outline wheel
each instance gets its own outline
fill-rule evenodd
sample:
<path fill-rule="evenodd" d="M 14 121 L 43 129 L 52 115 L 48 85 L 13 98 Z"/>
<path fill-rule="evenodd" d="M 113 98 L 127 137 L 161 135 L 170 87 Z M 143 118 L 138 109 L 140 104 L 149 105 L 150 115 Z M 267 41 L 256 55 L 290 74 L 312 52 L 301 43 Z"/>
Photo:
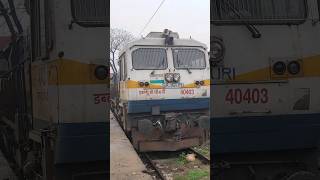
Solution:
<path fill-rule="evenodd" d="M 298 171 L 300 172 L 296 172 L 290 175 L 284 180 L 318 180 L 319 177 L 318 177 L 313 173 L 305 171 Z"/>

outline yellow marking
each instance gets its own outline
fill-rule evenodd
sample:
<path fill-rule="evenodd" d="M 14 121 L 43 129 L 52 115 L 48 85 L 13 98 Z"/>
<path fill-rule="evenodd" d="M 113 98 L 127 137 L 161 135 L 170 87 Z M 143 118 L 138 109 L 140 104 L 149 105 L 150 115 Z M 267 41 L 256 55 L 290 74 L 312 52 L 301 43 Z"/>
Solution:
<path fill-rule="evenodd" d="M 128 80 L 127 83 L 127 88 L 142 88 L 139 84 L 139 82 L 138 81 Z M 164 88 L 160 85 L 150 84 L 148 87 L 148 88 L 153 89 L 160 89 Z"/>
<path fill-rule="evenodd" d="M 266 68 L 264 68 L 256 70 L 251 72 L 245 73 L 238 75 L 235 77 L 235 81 L 259 81 L 259 80 L 261 81 L 270 80 L 270 68 L 268 67 Z"/>
<path fill-rule="evenodd" d="M 65 59 L 58 59 L 51 61 L 37 61 L 32 63 L 31 68 L 32 88 L 33 114 L 34 118 L 41 119 L 45 121 L 56 121 L 57 115 L 60 111 L 56 108 L 50 108 L 60 106 L 56 101 L 52 101 L 52 98 L 59 98 L 60 96 L 56 90 L 53 95 L 48 93 L 48 85 L 54 85 L 58 86 L 67 85 L 84 85 L 101 84 L 102 88 L 105 86 L 106 91 L 109 84 L 109 77 L 105 80 L 100 80 L 96 79 L 94 74 L 95 68 L 99 65 L 95 64 L 90 64 L 82 63 L 77 61 Z M 88 91 L 83 94 L 84 95 L 91 92 Z M 81 90 L 81 87 L 78 88 Z"/>
<path fill-rule="evenodd" d="M 305 77 L 319 77 L 320 75 L 320 56 L 312 56 L 314 57 L 305 58 L 303 62 L 303 73 Z"/>
<path fill-rule="evenodd" d="M 204 80 L 205 86 L 210 86 L 210 79 L 206 79 L 208 80 Z"/>
<path fill-rule="evenodd" d="M 289 75 L 277 76 L 271 77 L 271 71 L 272 67 L 268 66 L 268 67 L 263 68 L 237 75 L 234 80 L 227 80 L 227 82 L 238 82 L 244 81 L 248 82 L 253 81 L 265 81 L 277 79 L 277 80 L 281 79 L 285 80 L 286 79 L 298 78 L 311 77 L 320 77 L 320 56 L 315 56 L 311 57 L 305 58 L 302 61 L 302 70 L 301 74 L 295 75 Z"/>
<path fill-rule="evenodd" d="M 95 68 L 99 65 L 95 64 L 88 64 L 79 62 L 74 60 L 62 59 L 58 59 L 49 62 L 46 64 L 41 65 L 43 66 L 36 65 L 36 64 L 32 66 L 32 71 L 38 71 L 35 69 L 40 68 L 47 68 L 48 78 L 48 84 L 51 85 L 78 85 L 99 84 L 104 84 L 108 85 L 109 83 L 109 78 L 108 78 L 104 80 L 98 80 L 95 76 L 94 74 Z"/>
<path fill-rule="evenodd" d="M 128 80 L 127 83 L 127 88 L 144 88 L 140 86 L 138 81 Z M 147 87 L 150 89 L 163 89 L 163 86 L 155 84 L 151 84 Z M 198 87 L 194 84 L 196 83 L 188 83 L 190 84 L 186 84 L 181 88 L 196 88 Z M 204 86 L 209 86 L 210 84 L 210 79 L 206 80 L 204 80 Z"/>

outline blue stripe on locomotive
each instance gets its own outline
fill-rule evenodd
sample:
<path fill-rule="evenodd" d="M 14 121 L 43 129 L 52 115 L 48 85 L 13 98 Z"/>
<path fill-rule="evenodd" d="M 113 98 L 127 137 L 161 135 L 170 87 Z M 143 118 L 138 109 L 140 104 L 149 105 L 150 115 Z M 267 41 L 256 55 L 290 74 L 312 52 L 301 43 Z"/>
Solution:
<path fill-rule="evenodd" d="M 273 151 L 293 149 L 301 149 L 319 147 L 320 143 L 320 114 L 297 114 L 293 115 L 258 116 L 254 117 L 239 117 L 215 118 L 211 119 L 211 128 L 212 132 L 211 141 L 212 139 L 211 148 L 212 148 L 211 152 L 216 153 L 250 152 L 257 151 Z"/>
<path fill-rule="evenodd" d="M 105 122 L 89 122 L 84 123 L 62 123 L 57 125 L 57 137 L 55 157 L 55 164 L 85 162 L 104 161 L 108 160 L 108 144 L 107 144 L 109 136 L 109 124 Z"/>
<path fill-rule="evenodd" d="M 128 113 L 148 113 L 152 111 L 152 107 L 155 106 L 159 106 L 161 112 L 169 111 L 198 110 L 205 109 L 209 109 L 209 104 L 210 99 L 208 98 L 195 98 L 191 99 L 177 99 L 157 100 L 150 100 L 130 101 L 128 103 Z"/>

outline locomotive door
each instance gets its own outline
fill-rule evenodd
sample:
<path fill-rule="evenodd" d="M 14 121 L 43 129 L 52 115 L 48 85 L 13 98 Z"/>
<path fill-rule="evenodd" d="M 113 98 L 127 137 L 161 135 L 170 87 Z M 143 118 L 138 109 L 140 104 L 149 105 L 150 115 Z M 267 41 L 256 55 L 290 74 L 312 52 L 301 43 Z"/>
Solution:
<path fill-rule="evenodd" d="M 120 77 L 119 82 L 119 91 L 120 101 L 122 101 L 122 102 L 127 100 L 127 95 L 126 95 L 128 92 L 126 84 L 127 76 L 126 66 L 127 67 L 125 59 L 125 54 L 124 54 L 120 57 L 119 64 L 119 73 Z"/>
<path fill-rule="evenodd" d="M 119 110 L 122 115 L 121 118 L 122 127 L 126 130 L 127 130 L 127 106 L 126 102 L 128 101 L 128 97 L 127 95 L 128 91 L 126 83 L 127 83 L 127 74 L 126 67 L 127 67 L 125 59 L 125 54 L 122 54 L 119 61 L 119 94 L 120 106 L 121 106 Z"/>
<path fill-rule="evenodd" d="M 59 118 L 60 120 L 59 113 L 59 91 L 58 72 L 57 66 L 55 65 L 49 65 L 49 72 L 48 83 L 49 85 L 48 89 L 49 105 L 49 114 L 50 112 L 49 118 L 49 120 L 52 124 L 52 122 L 59 123 Z"/>

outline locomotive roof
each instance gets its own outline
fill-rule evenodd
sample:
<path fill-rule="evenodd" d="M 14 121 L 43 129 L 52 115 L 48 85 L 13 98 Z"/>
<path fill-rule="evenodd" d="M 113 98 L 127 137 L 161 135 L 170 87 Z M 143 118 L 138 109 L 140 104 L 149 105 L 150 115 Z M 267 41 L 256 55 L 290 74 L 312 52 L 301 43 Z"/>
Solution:
<path fill-rule="evenodd" d="M 191 38 L 189 39 L 184 39 L 174 38 L 174 45 L 172 46 L 166 46 L 165 43 L 165 38 L 154 38 L 144 37 L 144 38 L 137 40 L 133 41 L 129 43 L 124 47 L 120 53 L 121 54 L 128 50 L 129 49 L 135 46 L 153 46 L 172 47 L 176 46 L 195 47 L 202 47 L 206 49 L 207 49 L 207 46 L 205 44 L 195 40 Z"/>

